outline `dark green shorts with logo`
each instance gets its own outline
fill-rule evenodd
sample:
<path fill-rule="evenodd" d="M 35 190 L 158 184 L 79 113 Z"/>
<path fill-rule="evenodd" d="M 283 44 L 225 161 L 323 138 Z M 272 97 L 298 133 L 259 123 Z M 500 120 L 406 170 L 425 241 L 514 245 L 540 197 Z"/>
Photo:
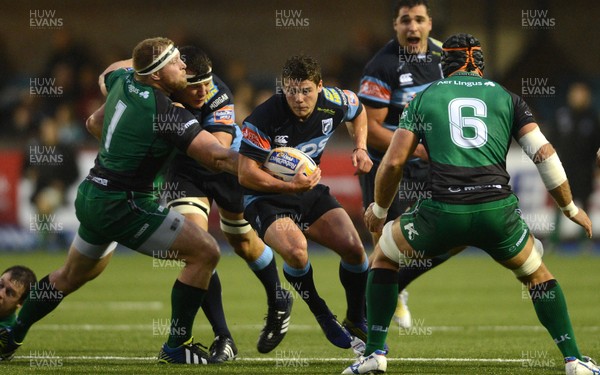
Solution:
<path fill-rule="evenodd" d="M 521 215 L 516 196 L 512 195 L 496 201 L 476 204 L 451 204 L 427 199 L 418 201 L 407 213 L 401 215 L 400 220 L 401 229 L 405 237 L 414 249 L 421 252 L 427 257 L 431 257 L 443 254 L 454 248 L 462 246 L 473 246 L 484 250 L 497 261 L 507 260 L 518 254 L 526 244 L 530 230 Z"/>
<path fill-rule="evenodd" d="M 169 209 L 160 205 L 152 193 L 128 192 L 103 190 L 90 181 L 83 181 L 79 186 L 75 203 L 76 215 L 80 223 L 78 233 L 81 238 L 91 244 L 101 245 L 112 241 L 116 241 L 132 249 L 138 249 L 161 225 L 169 213 Z"/>

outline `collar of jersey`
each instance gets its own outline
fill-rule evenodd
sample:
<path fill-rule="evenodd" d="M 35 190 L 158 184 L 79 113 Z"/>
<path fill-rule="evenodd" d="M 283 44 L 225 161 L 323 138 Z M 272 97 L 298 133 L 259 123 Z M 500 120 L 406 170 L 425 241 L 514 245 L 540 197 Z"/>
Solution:
<path fill-rule="evenodd" d="M 459 71 L 451 75 L 451 77 L 458 76 L 470 76 L 482 78 L 478 74 L 474 72 Z"/>

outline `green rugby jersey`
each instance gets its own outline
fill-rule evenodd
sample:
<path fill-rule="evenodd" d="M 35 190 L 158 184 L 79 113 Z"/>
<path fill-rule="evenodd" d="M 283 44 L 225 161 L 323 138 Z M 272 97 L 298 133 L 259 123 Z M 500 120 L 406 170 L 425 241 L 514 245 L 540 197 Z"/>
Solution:
<path fill-rule="evenodd" d="M 171 101 L 162 91 L 136 81 L 132 69 L 120 69 L 108 74 L 105 78 L 108 95 L 106 100 L 103 130 L 98 157 L 88 179 L 110 190 L 152 191 L 152 181 L 176 147 L 184 152 L 195 137 L 202 129 L 196 118 L 187 110 L 173 105 Z"/>
<path fill-rule="evenodd" d="M 0 318 L 0 328 L 4 328 L 14 326 L 16 322 L 17 316 L 16 312 L 12 314 L 7 316 L 3 318 Z"/>
<path fill-rule="evenodd" d="M 451 203 L 479 203 L 501 199 L 512 193 L 508 183 L 510 178 L 506 170 L 506 157 L 512 139 L 524 125 L 535 121 L 526 103 L 519 97 L 495 82 L 485 79 L 474 73 L 460 72 L 450 77 L 433 82 L 429 87 L 417 95 L 402 114 L 399 127 L 412 131 L 419 137 L 426 149 L 430 160 L 430 172 L 429 183 L 433 199 Z"/>

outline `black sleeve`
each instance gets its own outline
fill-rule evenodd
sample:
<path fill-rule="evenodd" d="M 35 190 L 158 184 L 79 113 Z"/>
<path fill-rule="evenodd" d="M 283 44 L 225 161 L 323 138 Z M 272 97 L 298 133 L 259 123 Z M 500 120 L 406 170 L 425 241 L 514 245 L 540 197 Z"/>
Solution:
<path fill-rule="evenodd" d="M 528 124 L 536 121 L 529 107 L 525 101 L 519 96 L 509 91 L 513 104 L 514 111 L 512 131 L 514 136 L 516 136 L 519 130 L 524 126 Z"/>
<path fill-rule="evenodd" d="M 157 115 L 155 119 L 155 126 L 160 136 L 176 147 L 180 150 L 185 153 L 193 140 L 203 129 L 194 115 L 185 109 L 174 105 L 164 94 L 159 92 L 156 94 L 157 102 Z"/>

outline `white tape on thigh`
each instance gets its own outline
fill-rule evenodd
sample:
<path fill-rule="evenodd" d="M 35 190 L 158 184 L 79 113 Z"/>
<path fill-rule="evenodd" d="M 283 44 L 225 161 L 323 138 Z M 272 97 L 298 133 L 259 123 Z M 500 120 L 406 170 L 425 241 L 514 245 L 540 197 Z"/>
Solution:
<path fill-rule="evenodd" d="M 512 270 L 517 278 L 526 276 L 530 275 L 536 271 L 540 266 L 542 262 L 542 259 L 539 251 L 535 248 L 532 248 L 530 255 L 527 259 L 519 268 Z M 537 246 L 534 241 L 534 247 Z M 543 252 L 543 247 L 542 250 Z"/>
<path fill-rule="evenodd" d="M 538 256 L 543 257 L 544 252 L 544 248 L 542 243 L 539 239 L 535 238 L 534 237 L 534 241 L 533 250 L 535 251 L 540 255 Z"/>
<path fill-rule="evenodd" d="M 189 214 L 198 214 L 203 216 L 207 221 L 210 211 L 210 207 L 203 201 L 199 198 L 195 197 L 186 197 L 170 201 L 166 206 L 184 215 Z"/>
<path fill-rule="evenodd" d="M 78 252 L 83 255 L 89 258 L 97 260 L 101 259 L 105 257 L 114 251 L 117 246 L 117 242 L 110 242 L 109 244 L 97 245 L 92 244 L 84 240 L 76 233 L 75 237 L 73 241 L 73 245 Z"/>
<path fill-rule="evenodd" d="M 401 253 L 398 247 L 393 238 L 392 228 L 394 221 L 391 221 L 384 225 L 381 236 L 378 243 L 381 249 L 385 256 L 396 263 L 400 263 L 400 260 L 405 258 L 404 254 Z"/>
<path fill-rule="evenodd" d="M 233 220 L 225 219 L 221 216 L 220 225 L 221 230 L 225 233 L 232 234 L 244 234 L 253 229 L 248 222 L 244 219 L 240 220 Z"/>

